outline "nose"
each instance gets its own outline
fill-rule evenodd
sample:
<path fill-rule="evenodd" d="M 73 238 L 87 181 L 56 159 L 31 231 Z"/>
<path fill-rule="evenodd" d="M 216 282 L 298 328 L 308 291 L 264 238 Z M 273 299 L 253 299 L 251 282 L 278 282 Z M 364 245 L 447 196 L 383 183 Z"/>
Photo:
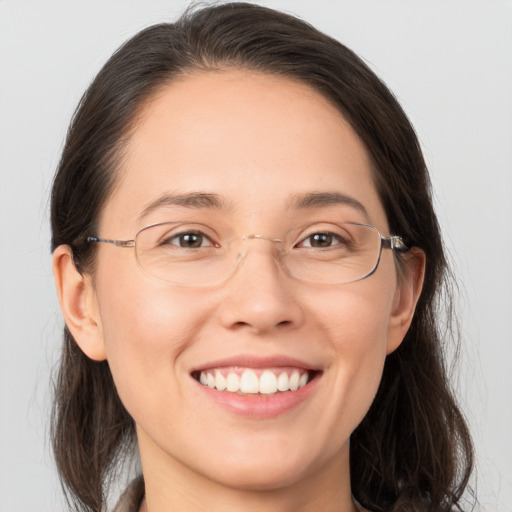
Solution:
<path fill-rule="evenodd" d="M 258 334 L 263 334 L 274 330 L 293 329 L 301 325 L 304 318 L 303 310 L 294 292 L 297 284 L 280 266 L 276 258 L 277 251 L 274 245 L 275 240 L 265 238 L 258 236 L 246 237 L 247 250 L 236 272 L 225 284 L 225 298 L 222 303 L 220 315 L 222 324 L 228 329 L 246 329 Z"/>

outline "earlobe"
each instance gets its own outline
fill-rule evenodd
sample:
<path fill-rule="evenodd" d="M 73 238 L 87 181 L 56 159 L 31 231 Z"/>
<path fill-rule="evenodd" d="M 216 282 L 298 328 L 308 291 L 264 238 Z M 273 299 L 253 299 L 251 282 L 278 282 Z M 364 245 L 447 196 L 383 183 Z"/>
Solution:
<path fill-rule="evenodd" d="M 412 248 L 405 256 L 404 268 L 398 284 L 389 325 L 387 349 L 387 354 L 393 352 L 402 342 L 409 328 L 413 318 L 417 303 L 421 294 L 424 279 L 426 260 L 425 254 L 423 250 L 416 248 Z"/>
<path fill-rule="evenodd" d="M 71 248 L 65 245 L 61 245 L 54 250 L 53 257 L 53 274 L 61 310 L 68 328 L 76 342 L 84 353 L 93 360 L 101 361 L 106 359 L 106 351 L 102 333 L 100 316 L 95 293 L 90 276 L 81 274 L 76 268 L 73 259 Z"/>

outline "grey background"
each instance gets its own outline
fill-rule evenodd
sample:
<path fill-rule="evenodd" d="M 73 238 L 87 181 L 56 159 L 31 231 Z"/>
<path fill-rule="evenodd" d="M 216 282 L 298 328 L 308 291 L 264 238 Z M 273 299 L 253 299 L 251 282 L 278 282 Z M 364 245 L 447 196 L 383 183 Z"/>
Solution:
<path fill-rule="evenodd" d="M 460 369 L 454 382 L 474 435 L 478 463 L 477 488 L 483 511 L 512 512 L 512 256 L 512 2 L 508 0 L 276 0 L 260 3 L 298 14 L 345 43 L 363 57 L 394 91 L 417 128 L 431 172 L 435 190 L 435 201 L 460 287 L 458 308 L 463 340 Z M 59 353 L 61 324 L 51 276 L 48 219 L 48 194 L 69 119 L 86 85 L 115 48 L 136 31 L 152 23 L 176 18 L 186 1 L 49 1 L 0 1 L 0 512 L 65 511 L 52 462 L 47 439 L 50 398 L 50 377 Z"/>

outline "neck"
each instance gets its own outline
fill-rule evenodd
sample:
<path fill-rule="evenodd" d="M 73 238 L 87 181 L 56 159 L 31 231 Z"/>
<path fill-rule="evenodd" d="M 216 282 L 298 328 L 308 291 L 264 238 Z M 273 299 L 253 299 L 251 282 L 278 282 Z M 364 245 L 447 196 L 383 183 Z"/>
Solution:
<path fill-rule="evenodd" d="M 139 431 L 139 443 L 146 490 L 146 495 L 139 512 L 167 512 L 171 511 L 190 512 L 259 512 L 308 512 L 321 510 L 323 512 L 357 512 L 357 508 L 352 498 L 350 487 L 348 448 L 338 457 L 325 464 L 319 469 L 282 483 L 278 486 L 267 485 L 250 487 L 246 485 L 231 486 L 212 479 L 161 453 L 160 449 Z"/>

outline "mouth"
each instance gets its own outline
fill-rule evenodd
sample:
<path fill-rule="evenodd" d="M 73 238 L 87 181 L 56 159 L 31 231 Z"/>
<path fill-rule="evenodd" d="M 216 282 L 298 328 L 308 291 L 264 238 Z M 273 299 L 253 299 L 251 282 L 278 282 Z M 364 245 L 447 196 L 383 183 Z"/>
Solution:
<path fill-rule="evenodd" d="M 243 395 L 260 395 L 269 396 L 286 393 L 294 392 L 306 386 L 319 375 L 319 371 L 293 367 L 275 367 L 259 368 L 234 366 L 232 367 L 213 367 L 192 372 L 192 377 L 202 385 L 218 391 Z"/>
<path fill-rule="evenodd" d="M 297 409 L 317 395 L 318 384 L 323 373 L 324 369 L 292 357 L 278 355 L 262 357 L 251 355 L 239 355 L 210 362 L 191 369 L 189 374 L 196 383 L 197 389 L 201 391 L 198 396 L 204 397 L 211 403 L 215 404 L 231 413 L 250 420 L 263 420 L 277 417 Z"/>

